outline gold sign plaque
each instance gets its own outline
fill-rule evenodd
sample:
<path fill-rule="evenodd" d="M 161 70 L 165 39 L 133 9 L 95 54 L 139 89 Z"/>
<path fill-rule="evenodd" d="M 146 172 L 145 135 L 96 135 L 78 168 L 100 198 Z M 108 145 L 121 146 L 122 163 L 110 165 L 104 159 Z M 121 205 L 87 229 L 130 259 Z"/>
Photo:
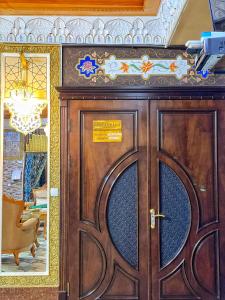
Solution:
<path fill-rule="evenodd" d="M 122 142 L 122 121 L 120 120 L 93 120 L 93 142 L 97 143 L 100 142 Z"/>

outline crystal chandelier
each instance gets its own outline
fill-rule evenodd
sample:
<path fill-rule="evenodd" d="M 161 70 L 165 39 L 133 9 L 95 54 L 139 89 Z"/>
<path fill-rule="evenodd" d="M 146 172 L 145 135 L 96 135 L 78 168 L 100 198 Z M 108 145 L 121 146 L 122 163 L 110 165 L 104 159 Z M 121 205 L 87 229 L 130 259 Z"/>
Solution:
<path fill-rule="evenodd" d="M 32 132 L 41 127 L 42 124 L 41 119 L 41 114 L 43 110 L 47 105 L 47 100 L 39 99 L 34 96 L 27 83 L 28 62 L 25 58 L 24 54 L 22 52 L 20 56 L 21 64 L 21 69 L 22 79 L 16 83 L 16 89 L 10 92 L 10 98 L 3 99 L 6 107 L 7 107 L 10 113 L 10 124 L 15 130 L 20 132 L 26 135 Z"/>

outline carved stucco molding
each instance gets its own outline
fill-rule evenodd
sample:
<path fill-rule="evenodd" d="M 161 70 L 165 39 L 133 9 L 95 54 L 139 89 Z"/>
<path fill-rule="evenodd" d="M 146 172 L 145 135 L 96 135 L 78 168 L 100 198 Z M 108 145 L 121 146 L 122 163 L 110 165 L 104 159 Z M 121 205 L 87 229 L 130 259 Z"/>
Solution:
<path fill-rule="evenodd" d="M 180 16 L 180 15 L 188 0 L 162 0 L 159 10 L 158 15 L 154 17 L 100 17 L 75 17 L 31 16 L 0 16 L 0 42 L 33 43 L 44 44 L 42 43 L 55 44 L 69 43 L 76 44 L 123 44 L 166 45 L 168 42 Z"/>

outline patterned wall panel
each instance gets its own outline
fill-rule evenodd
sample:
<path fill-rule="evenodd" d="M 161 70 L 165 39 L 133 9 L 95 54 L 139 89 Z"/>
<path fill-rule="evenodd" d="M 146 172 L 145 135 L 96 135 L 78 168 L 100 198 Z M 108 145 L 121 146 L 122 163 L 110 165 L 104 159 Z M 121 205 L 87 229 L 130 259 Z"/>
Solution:
<path fill-rule="evenodd" d="M 98 47 L 72 46 L 74 47 L 63 46 L 63 86 L 96 86 L 125 87 L 129 86 L 133 87 L 138 86 L 148 87 L 175 86 L 224 86 L 225 82 L 225 75 L 201 74 L 196 73 L 194 66 L 194 58 L 186 53 L 185 50 L 171 49 L 164 49 L 133 47 Z M 220 65 L 221 68 L 225 68 L 225 59 Z"/>
<path fill-rule="evenodd" d="M 22 300 L 20 299 L 29 300 L 41 300 L 39 299 L 57 300 L 58 298 L 58 288 L 52 288 L 48 287 L 50 288 L 8 288 L 0 289 L 0 299 L 3 300 Z"/>

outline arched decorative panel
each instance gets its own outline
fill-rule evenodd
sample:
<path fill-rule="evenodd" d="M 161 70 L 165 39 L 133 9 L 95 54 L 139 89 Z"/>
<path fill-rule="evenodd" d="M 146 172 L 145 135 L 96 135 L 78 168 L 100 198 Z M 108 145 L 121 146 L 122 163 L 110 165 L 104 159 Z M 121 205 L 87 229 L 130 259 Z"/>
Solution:
<path fill-rule="evenodd" d="M 191 209 L 190 200 L 188 194 L 184 185 L 181 180 L 175 172 L 168 166 L 164 163 L 160 162 L 160 210 L 166 216 L 164 220 L 160 223 L 160 261 L 161 267 L 164 267 L 175 258 L 183 247 L 187 238 L 190 229 L 191 223 Z"/>
<path fill-rule="evenodd" d="M 137 163 L 134 163 L 125 170 L 119 177 L 116 181 L 113 186 L 108 200 L 107 219 L 109 232 L 114 245 L 118 251 L 127 262 L 133 267 L 137 268 L 138 264 L 138 251 L 137 247 L 138 243 L 138 228 L 137 224 L 138 220 L 138 192 L 137 169 Z"/>

